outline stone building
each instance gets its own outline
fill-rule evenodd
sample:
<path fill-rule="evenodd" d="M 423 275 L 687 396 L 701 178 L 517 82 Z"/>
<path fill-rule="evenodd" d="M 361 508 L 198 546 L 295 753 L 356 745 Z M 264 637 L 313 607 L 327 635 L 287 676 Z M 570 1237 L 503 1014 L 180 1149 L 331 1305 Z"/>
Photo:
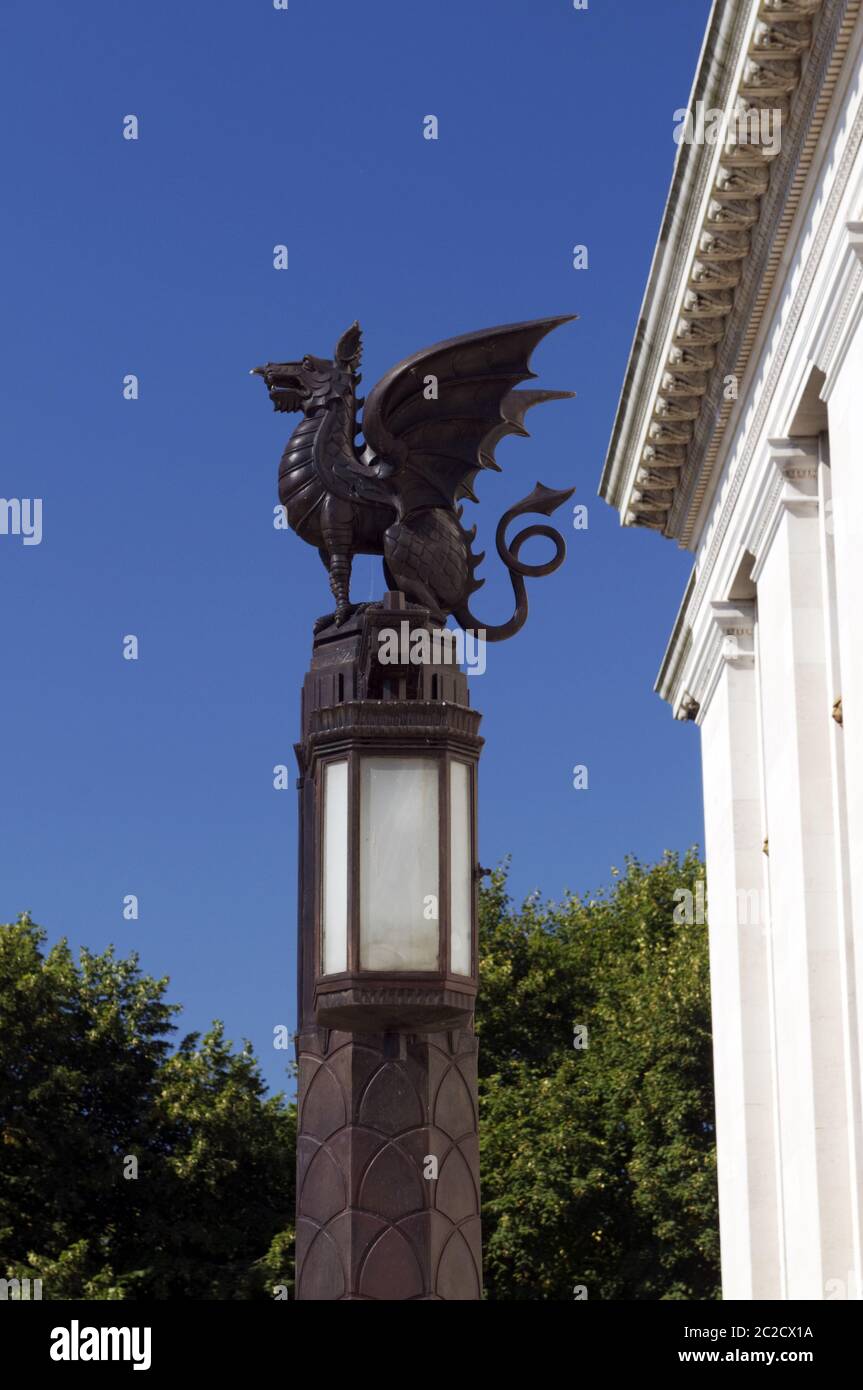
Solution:
<path fill-rule="evenodd" d="M 680 145 L 599 492 L 630 526 L 645 527 L 693 552 L 693 567 L 655 687 L 679 720 L 694 720 L 701 730 L 714 1037 L 723 1294 L 730 1299 L 861 1298 L 863 991 L 863 22 L 860 0 L 717 0 L 711 14 L 688 110 L 668 117 Z"/>

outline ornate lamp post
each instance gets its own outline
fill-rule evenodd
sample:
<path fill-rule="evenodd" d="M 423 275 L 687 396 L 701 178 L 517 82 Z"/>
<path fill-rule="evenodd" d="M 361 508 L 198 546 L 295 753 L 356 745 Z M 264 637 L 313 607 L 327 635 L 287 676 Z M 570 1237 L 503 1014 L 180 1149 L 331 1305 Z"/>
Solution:
<path fill-rule="evenodd" d="M 476 995 L 477 767 L 482 741 L 448 615 L 493 642 L 518 631 L 528 615 L 524 578 L 553 572 L 564 560 L 564 540 L 546 524 L 527 527 L 507 545 L 509 520 L 527 511 L 550 513 L 572 494 L 541 487 L 501 517 L 495 541 L 511 576 L 516 603 L 509 623 L 483 629 L 469 610 L 479 560 L 461 523 L 461 504 L 481 468 L 495 468 L 494 445 L 507 433 L 525 434 L 524 413 L 534 403 L 571 394 L 514 389 L 532 375 L 527 362 L 535 344 L 565 318 L 513 325 L 449 340 L 399 364 L 372 390 L 363 414 L 364 451 L 357 451 L 360 335 L 356 324 L 339 341 L 332 361 L 315 357 L 259 368 L 276 409 L 303 413 L 280 464 L 280 497 L 292 528 L 320 549 L 337 608 L 315 625 L 312 659 L 303 687 L 300 766 L 297 1298 L 308 1300 L 479 1299 L 481 1290 L 474 1000 Z M 382 554 L 388 590 L 381 604 L 350 604 L 351 557 L 357 552 Z M 553 540 L 555 556 L 543 566 L 519 561 L 521 544 L 536 534 Z"/>
<path fill-rule="evenodd" d="M 318 1026 L 358 1033 L 397 1031 L 423 1033 L 470 1026 L 476 990 L 475 909 L 475 794 L 479 715 L 469 708 L 466 677 L 447 659 L 450 643 L 440 653 L 440 661 L 415 667 L 379 661 L 380 639 L 404 621 L 411 632 L 432 631 L 427 610 L 406 607 L 401 593 L 388 593 L 380 610 L 362 613 L 319 639 L 305 688 L 303 741 L 298 750 L 303 777 L 311 782 L 310 817 L 303 829 L 313 837 L 317 855 L 309 933 L 314 942 L 313 1011 Z"/>

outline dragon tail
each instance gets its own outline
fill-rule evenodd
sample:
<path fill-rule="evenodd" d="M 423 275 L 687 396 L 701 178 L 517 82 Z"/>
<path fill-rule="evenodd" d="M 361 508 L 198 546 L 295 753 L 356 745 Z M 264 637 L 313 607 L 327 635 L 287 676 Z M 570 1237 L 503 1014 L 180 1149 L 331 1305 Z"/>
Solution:
<path fill-rule="evenodd" d="M 465 631 L 472 631 L 488 642 L 504 641 L 520 630 L 528 616 L 528 601 L 525 578 L 538 578 L 555 572 L 565 560 L 566 548 L 563 536 L 552 527 L 542 524 L 531 525 L 518 532 L 509 545 L 506 540 L 506 531 L 514 517 L 533 512 L 549 516 L 573 494 L 575 489 L 555 490 L 538 483 L 533 491 L 501 516 L 496 529 L 496 548 L 509 573 L 515 599 L 515 608 L 510 619 L 501 625 L 485 625 L 473 616 L 469 606 L 469 595 L 481 587 L 484 581 L 475 579 L 475 572 L 485 555 L 469 552 L 471 579 L 461 605 L 453 610 L 457 620 Z M 529 539 L 539 536 L 547 538 L 556 546 L 554 556 L 544 564 L 528 564 L 519 560 L 520 550 Z M 475 527 L 464 535 L 471 541 L 476 531 Z"/>

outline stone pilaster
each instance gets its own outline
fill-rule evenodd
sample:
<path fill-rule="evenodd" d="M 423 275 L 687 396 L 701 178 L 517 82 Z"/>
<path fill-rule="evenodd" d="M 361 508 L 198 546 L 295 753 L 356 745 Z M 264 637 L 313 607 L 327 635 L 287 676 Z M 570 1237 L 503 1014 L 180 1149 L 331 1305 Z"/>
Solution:
<path fill-rule="evenodd" d="M 774 991 L 777 1003 L 775 1036 L 787 1298 L 822 1299 L 829 1281 L 846 1277 L 853 1264 L 852 1158 L 847 1106 L 850 1083 L 844 1035 L 845 999 L 836 858 L 831 740 L 833 692 L 828 657 L 827 605 L 823 582 L 818 507 L 818 440 L 770 441 L 772 484 L 765 493 L 753 572 L 758 594 L 758 644 Z"/>
<path fill-rule="evenodd" d="M 781 1297 L 780 1211 L 776 1143 L 776 1096 L 772 1039 L 773 1021 L 768 903 L 766 890 L 755 650 L 755 602 L 712 603 L 713 634 L 699 714 L 702 734 L 714 1053 L 717 1114 L 717 1150 L 723 1289 L 725 1299 L 769 1299 Z"/>

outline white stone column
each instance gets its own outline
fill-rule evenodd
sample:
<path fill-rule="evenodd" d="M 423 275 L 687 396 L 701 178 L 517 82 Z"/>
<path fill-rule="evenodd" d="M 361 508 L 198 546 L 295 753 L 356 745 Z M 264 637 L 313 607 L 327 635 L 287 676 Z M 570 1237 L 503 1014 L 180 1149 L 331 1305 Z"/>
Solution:
<path fill-rule="evenodd" d="M 709 689 L 700 708 L 706 841 L 722 1280 L 724 1299 L 757 1300 L 782 1298 L 782 1265 L 780 1249 L 780 1203 L 777 1189 L 776 1108 L 773 1068 L 768 924 L 765 903 L 759 736 L 754 648 L 755 603 L 712 603 L 715 651 Z"/>
<path fill-rule="evenodd" d="M 845 323 L 822 394 L 828 406 L 830 499 L 824 525 L 828 544 L 832 544 L 834 595 L 833 696 L 841 700 L 841 725 L 834 725 L 835 755 L 841 762 L 844 780 L 845 844 L 843 848 L 848 968 L 848 1004 L 850 1043 L 856 1054 L 857 1092 L 854 1118 L 856 1131 L 857 1239 L 856 1259 L 848 1274 L 840 1271 L 835 1277 L 849 1282 L 849 1297 L 863 1297 L 863 1271 L 861 1267 L 860 1211 L 863 1199 L 860 1078 L 863 1073 L 863 889 L 863 223 L 849 223 L 846 229 L 849 272 L 856 284 L 856 302 Z"/>
<path fill-rule="evenodd" d="M 766 491 L 753 576 L 757 591 L 765 807 L 768 838 L 775 1029 L 786 1298 L 824 1299 L 828 1281 L 847 1276 L 854 1259 L 851 1142 L 848 1101 L 853 1085 L 848 1066 L 843 1022 L 847 1000 L 843 979 L 840 898 L 837 882 L 831 735 L 832 681 L 828 660 L 827 604 L 823 581 L 818 516 L 818 440 L 771 441 L 772 487 Z"/>

